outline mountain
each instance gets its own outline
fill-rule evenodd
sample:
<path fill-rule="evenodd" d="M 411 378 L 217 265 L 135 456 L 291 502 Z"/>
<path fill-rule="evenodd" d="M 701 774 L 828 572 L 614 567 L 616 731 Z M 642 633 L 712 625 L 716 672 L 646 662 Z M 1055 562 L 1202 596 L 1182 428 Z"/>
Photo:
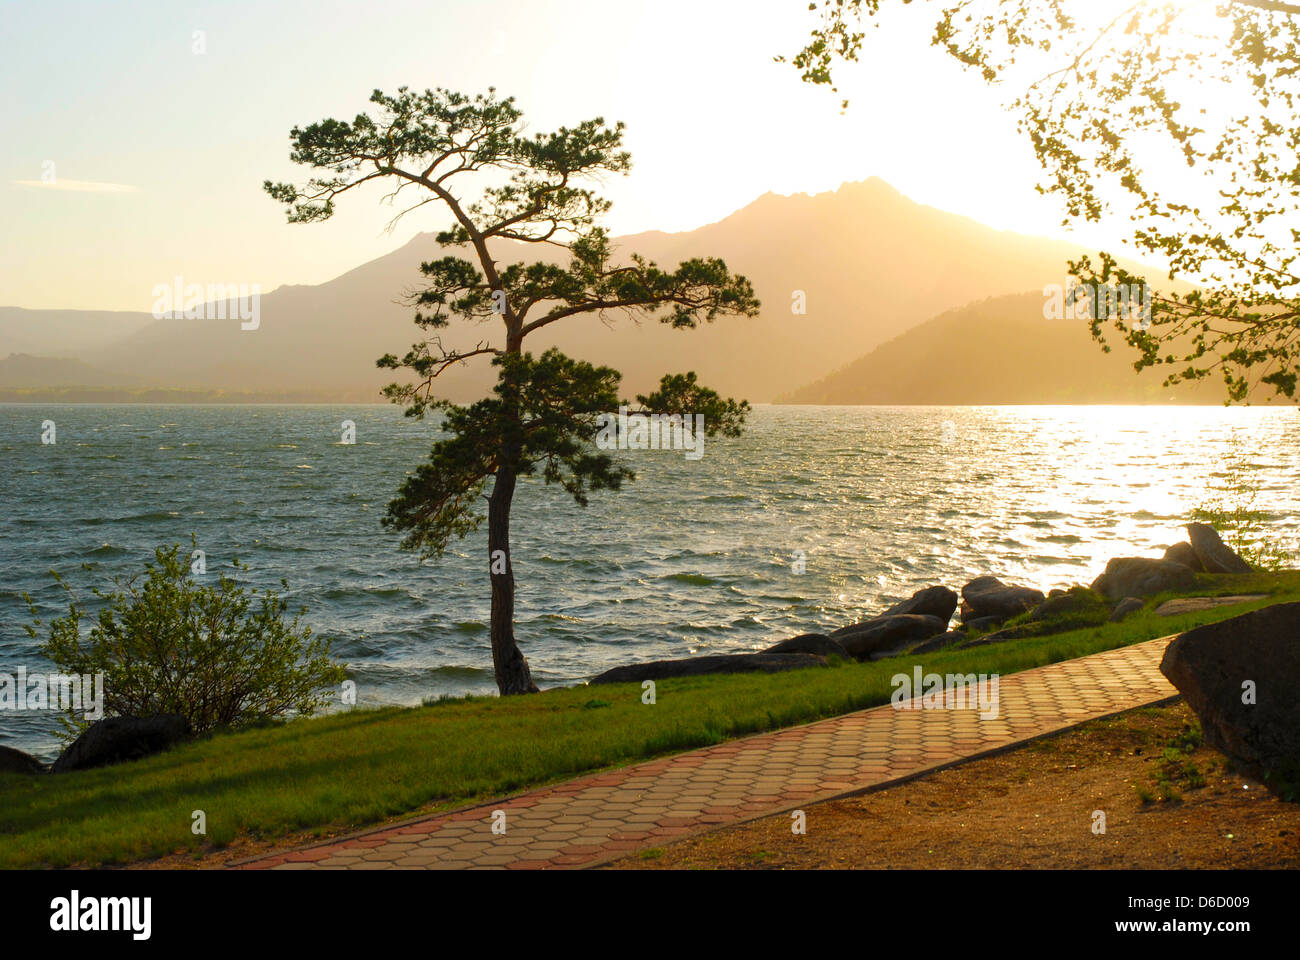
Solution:
<path fill-rule="evenodd" d="M 16 353 L 61 357 L 80 355 L 86 358 L 112 343 L 116 343 L 153 322 L 152 316 L 141 312 L 70 310 L 31 310 L 15 307 L 0 307 L 0 356 Z"/>
<path fill-rule="evenodd" d="M 1091 337 L 1086 319 L 1044 319 L 1044 295 L 1039 292 L 985 299 L 939 315 L 893 339 L 819 381 L 779 398 L 784 402 L 836 405 L 868 404 L 891 405 L 923 404 L 944 405 L 1136 403 L 1182 403 L 1221 404 L 1225 396 L 1222 381 L 1215 378 L 1167 389 L 1161 386 L 1165 374 L 1157 368 L 1135 373 L 1132 349 L 1119 342 L 1108 355 Z M 1250 398 L 1253 403 L 1269 402 L 1271 391 L 1259 391 Z"/>
<path fill-rule="evenodd" d="M 724 318 L 695 331 L 672 330 L 652 320 L 637 325 L 618 315 L 582 317 L 541 330 L 527 341 L 534 353 L 554 344 L 574 356 L 622 369 L 626 396 L 646 390 L 665 372 L 698 371 L 701 381 L 727 394 L 762 402 L 794 390 L 940 312 L 981 297 L 1065 282 L 1066 261 L 1084 251 L 1070 244 L 994 230 L 972 220 L 915 203 L 875 178 L 816 195 L 766 195 L 721 221 L 684 233 L 651 232 L 617 238 L 620 257 L 638 252 L 666 266 L 697 255 L 721 256 L 732 270 L 750 277 L 765 307 L 758 318 Z M 374 359 L 386 352 L 402 353 L 420 334 L 400 297 L 419 285 L 418 263 L 444 255 L 431 233 L 421 233 L 395 251 L 318 286 L 284 286 L 261 296 L 259 328 L 244 331 L 236 320 L 153 320 L 146 314 L 118 315 L 123 334 L 107 345 L 84 341 L 75 355 L 112 374 L 130 376 L 149 386 L 205 390 L 312 393 L 350 401 L 371 399 L 392 374 L 374 369 Z M 0 346 L 9 338 L 32 343 L 42 327 L 66 326 L 73 311 L 23 311 L 27 318 L 0 312 Z M 460 401 L 481 395 L 490 383 L 491 369 L 485 362 L 451 369 L 440 378 L 440 394 Z M 484 337 L 500 337 L 496 327 L 460 327 L 442 333 L 447 345 L 472 345 Z M 537 257 L 538 248 L 502 242 L 493 252 L 502 261 Z M 62 353 L 79 342 L 70 334 L 45 339 Z M 791 310 L 800 291 L 806 303 L 806 314 Z M 20 346 L 25 353 L 51 352 Z"/>
<path fill-rule="evenodd" d="M 55 357 L 41 357 L 18 353 L 12 353 L 0 361 L 0 388 L 14 389 L 47 387 L 52 384 L 106 387 L 120 387 L 134 385 L 137 381 L 132 376 L 104 371 L 80 360 Z"/>

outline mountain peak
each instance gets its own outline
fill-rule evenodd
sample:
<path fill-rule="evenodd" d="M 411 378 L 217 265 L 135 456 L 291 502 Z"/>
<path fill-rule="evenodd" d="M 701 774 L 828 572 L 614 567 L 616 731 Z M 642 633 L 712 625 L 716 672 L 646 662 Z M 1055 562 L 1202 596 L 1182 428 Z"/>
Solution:
<path fill-rule="evenodd" d="M 847 181 L 843 183 L 834 191 L 836 195 L 847 195 L 860 194 L 896 198 L 904 196 L 899 191 L 886 181 L 876 176 L 871 176 L 864 180 L 858 181 Z"/>
<path fill-rule="evenodd" d="M 863 180 L 855 181 L 844 181 L 836 188 L 813 193 L 805 191 L 797 191 L 789 193 L 779 193 L 775 191 L 768 191 L 755 199 L 749 206 L 799 198 L 808 199 L 823 199 L 863 197 L 902 198 L 903 194 L 880 177 L 872 176 Z"/>

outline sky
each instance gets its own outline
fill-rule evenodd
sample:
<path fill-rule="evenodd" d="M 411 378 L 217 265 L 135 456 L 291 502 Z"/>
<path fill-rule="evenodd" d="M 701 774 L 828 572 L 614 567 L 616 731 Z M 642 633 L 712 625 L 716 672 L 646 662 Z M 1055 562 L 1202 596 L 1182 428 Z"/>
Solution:
<path fill-rule="evenodd" d="M 795 70 L 772 59 L 799 50 L 813 24 L 806 0 L 278 0 L 199 2 L 188 0 L 0 0 L 0 306 L 150 311 L 153 287 L 181 274 L 187 282 L 259 284 L 264 293 L 284 284 L 319 284 L 399 246 L 417 232 L 445 228 L 447 218 L 430 207 L 385 230 L 395 211 L 380 204 L 381 192 L 349 194 L 327 224 L 287 225 L 282 207 L 261 191 L 262 181 L 305 179 L 288 158 L 288 131 L 326 117 L 353 118 L 374 88 L 443 86 L 472 94 L 490 86 L 516 98 L 534 132 L 597 116 L 625 122 L 633 170 L 605 183 L 613 233 L 687 230 L 719 220 L 765 193 L 816 193 L 877 175 L 920 202 L 1024 233 L 1065 237 L 1058 201 L 1035 192 L 1038 163 L 1003 106 L 1004 92 L 991 89 L 928 44 L 932 17 L 903 6 L 869 42 L 862 63 L 839 69 L 840 94 L 801 83 Z M 1123 235 L 1118 229 L 1096 227 L 1073 236 L 1100 245 Z"/>

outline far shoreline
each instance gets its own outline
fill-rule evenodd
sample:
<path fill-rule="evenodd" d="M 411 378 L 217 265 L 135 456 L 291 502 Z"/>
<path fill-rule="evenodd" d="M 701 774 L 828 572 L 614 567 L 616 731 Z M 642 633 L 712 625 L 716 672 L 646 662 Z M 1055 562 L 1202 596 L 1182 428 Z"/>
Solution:
<path fill-rule="evenodd" d="M 1163 409 L 1300 409 L 1300 399 L 1293 402 L 1212 403 L 1188 402 L 1171 399 L 1165 402 L 1145 401 L 1051 401 L 1033 402 L 974 401 L 955 403 L 909 403 L 819 404 L 798 402 L 750 401 L 752 408 L 811 409 L 1039 409 L 1096 407 L 1102 408 Z M 243 406 L 392 407 L 391 403 L 383 401 L 338 399 L 316 400 L 286 398 L 280 399 L 259 395 L 249 399 L 232 399 L 206 394 L 174 398 L 122 399 L 122 390 L 101 399 L 72 399 L 53 393 L 34 393 L 29 396 L 15 396 L 27 392 L 18 390 L 0 390 L 0 407 L 45 405 L 80 406 L 171 406 L 216 407 Z M 474 398 L 452 400 L 456 403 L 472 403 Z"/>

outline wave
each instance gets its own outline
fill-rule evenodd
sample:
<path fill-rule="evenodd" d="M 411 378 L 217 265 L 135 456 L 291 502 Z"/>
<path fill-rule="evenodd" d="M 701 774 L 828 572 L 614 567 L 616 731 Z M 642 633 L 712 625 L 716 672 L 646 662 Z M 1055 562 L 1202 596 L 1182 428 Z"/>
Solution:
<path fill-rule="evenodd" d="M 662 575 L 656 579 L 698 586 L 708 586 L 721 585 L 724 581 L 701 574 L 679 573 L 674 573 Z"/>

